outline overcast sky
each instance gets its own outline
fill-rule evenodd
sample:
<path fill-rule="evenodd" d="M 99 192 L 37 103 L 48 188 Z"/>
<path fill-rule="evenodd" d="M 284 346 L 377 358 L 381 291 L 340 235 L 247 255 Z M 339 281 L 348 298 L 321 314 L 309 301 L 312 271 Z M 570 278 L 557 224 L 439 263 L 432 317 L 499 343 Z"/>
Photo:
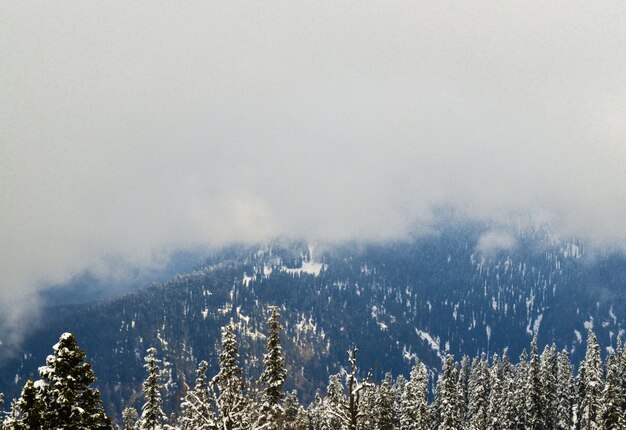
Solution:
<path fill-rule="evenodd" d="M 417 2 L 286 1 L 116 2 L 1 2 L 0 16 L 0 303 L 96 266 L 115 255 L 140 265 L 158 261 L 172 249 L 237 240 L 256 241 L 279 235 L 301 236 L 314 240 L 397 237 L 432 221 L 432 209 L 447 204 L 471 218 L 505 220 L 512 214 L 527 214 L 565 236 L 576 235 L 596 244 L 626 245 L 626 4 L 622 2 L 533 1 Z"/>

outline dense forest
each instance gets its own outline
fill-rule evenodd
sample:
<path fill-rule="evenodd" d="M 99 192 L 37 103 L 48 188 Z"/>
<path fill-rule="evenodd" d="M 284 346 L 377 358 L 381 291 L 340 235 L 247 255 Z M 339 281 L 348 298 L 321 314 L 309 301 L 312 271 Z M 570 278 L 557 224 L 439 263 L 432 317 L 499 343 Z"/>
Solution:
<path fill-rule="evenodd" d="M 514 365 L 507 350 L 489 357 L 485 354 L 472 358 L 465 356 L 459 362 L 448 354 L 436 377 L 416 358 L 408 378 L 387 373 L 381 383 L 377 383 L 370 374 L 359 368 L 357 346 L 348 351 L 346 364 L 339 373 L 330 377 L 325 394 L 318 390 L 313 401 L 306 405 L 299 404 L 297 393 L 283 390 L 287 371 L 281 340 L 283 336 L 278 307 L 272 307 L 266 328 L 266 349 L 262 359 L 263 371 L 257 380 L 244 380 L 241 366 L 236 328 L 233 324 L 223 327 L 218 372 L 212 379 L 207 377 L 207 361 L 198 363 L 195 384 L 188 386 L 175 411 L 164 411 L 162 396 L 166 363 L 159 359 L 156 348 L 149 348 L 144 359 L 146 375 L 143 385 L 143 405 L 140 411 L 132 407 L 124 409 L 121 427 L 126 430 L 254 430 L 363 430 L 546 429 L 614 430 L 626 428 L 626 349 L 619 338 L 604 360 L 594 332 L 589 329 L 585 357 L 580 363 L 572 363 L 567 350 L 557 351 L 555 344 L 546 345 L 539 354 L 537 338 L 533 338 L 529 350 L 524 350 Z M 95 381 L 95 376 L 73 334 L 65 333 L 53 348 L 53 353 L 39 369 L 40 380 L 27 380 L 20 397 L 12 401 L 2 425 L 3 430 L 48 429 L 111 429 L 116 427 L 105 413 L 98 390 L 91 386 Z"/>

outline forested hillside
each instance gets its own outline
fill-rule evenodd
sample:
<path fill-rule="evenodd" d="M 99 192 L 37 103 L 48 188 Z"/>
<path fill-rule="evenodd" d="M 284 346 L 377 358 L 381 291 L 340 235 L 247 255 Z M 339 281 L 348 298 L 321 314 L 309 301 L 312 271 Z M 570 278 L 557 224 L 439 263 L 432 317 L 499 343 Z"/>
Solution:
<path fill-rule="evenodd" d="M 28 378 L 37 379 L 37 371 L 62 332 L 72 332 L 93 364 L 102 398 L 110 415 L 120 417 L 125 406 L 141 406 L 144 356 L 147 349 L 154 346 L 168 376 L 164 379 L 163 396 L 165 411 L 179 411 L 179 400 L 193 383 L 198 362 L 206 359 L 208 375 L 218 374 L 221 328 L 234 323 L 244 381 L 257 381 L 263 370 L 262 355 L 266 346 L 266 323 L 270 305 L 280 307 L 287 375 L 284 390 L 297 390 L 299 401 L 306 406 L 314 402 L 317 390 L 325 391 L 330 377 L 348 366 L 345 353 L 358 346 L 359 378 L 371 373 L 371 381 L 383 381 L 387 372 L 408 377 L 418 358 L 432 376 L 440 371 L 448 355 L 492 358 L 507 348 L 511 357 L 519 357 L 535 335 L 539 345 L 554 344 L 558 352 L 566 349 L 575 364 L 585 357 L 585 333 L 593 328 L 605 355 L 616 347 L 617 337 L 626 323 L 623 312 L 626 295 L 626 260 L 622 254 L 608 250 L 588 252 L 580 241 L 558 241 L 542 230 L 514 232 L 514 243 L 506 246 L 484 246 L 491 229 L 481 226 L 448 227 L 436 233 L 409 240 L 384 243 L 353 243 L 314 247 L 304 243 L 280 241 L 260 246 L 234 246 L 217 252 L 193 272 L 179 275 L 168 282 L 106 302 L 63 308 L 50 308 L 46 324 L 28 336 L 18 353 L 3 359 L 0 371 L 0 389 L 10 397 L 18 396 Z"/>
<path fill-rule="evenodd" d="M 588 332 L 586 353 L 582 362 L 574 367 L 566 349 L 558 353 L 555 344 L 547 345 L 539 355 L 536 336 L 532 340 L 529 352 L 524 350 L 516 364 L 512 363 L 507 349 L 489 359 L 486 354 L 470 359 L 466 356 L 458 363 L 448 354 L 435 382 L 425 365 L 416 358 L 408 378 L 387 373 L 380 384 L 375 381 L 372 374 L 362 377 L 358 364 L 358 347 L 348 352 L 346 368 L 329 378 L 325 393 L 317 390 L 313 401 L 305 407 L 300 405 L 297 391 L 284 392 L 284 383 L 288 373 L 282 343 L 278 308 L 272 306 L 267 324 L 267 337 L 262 373 L 257 380 L 244 380 L 241 366 L 235 326 L 231 324 L 223 328 L 218 373 L 211 379 L 207 378 L 207 362 L 203 360 L 199 363 L 194 384 L 186 387 L 176 412 L 166 414 L 162 405 L 163 383 L 168 376 L 154 347 L 147 350 L 141 410 L 126 406 L 121 416 L 124 430 L 331 430 L 366 430 L 557 429 L 614 430 L 626 428 L 626 351 L 619 336 L 616 349 L 603 362 L 599 346 L 593 331 Z M 40 379 L 27 381 L 19 398 L 12 401 L 10 410 L 0 427 L 8 430 L 72 428 L 79 429 L 112 429 L 112 423 L 102 407 L 98 391 L 90 387 L 95 378 L 72 334 L 64 333 L 39 371 Z"/>

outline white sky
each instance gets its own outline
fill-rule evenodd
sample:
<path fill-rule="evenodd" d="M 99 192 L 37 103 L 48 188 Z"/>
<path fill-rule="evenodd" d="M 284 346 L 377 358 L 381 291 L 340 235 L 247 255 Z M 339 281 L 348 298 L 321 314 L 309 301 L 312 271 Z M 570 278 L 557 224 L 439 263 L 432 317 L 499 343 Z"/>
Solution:
<path fill-rule="evenodd" d="M 239 240 L 256 241 L 284 234 L 322 240 L 396 237 L 430 221 L 432 208 L 449 204 L 471 218 L 505 220 L 514 212 L 551 224 L 560 235 L 576 235 L 598 244 L 625 245 L 626 237 L 626 2 L 560 1 L 439 1 L 349 2 L 345 1 L 57 2 L 4 2 L 0 5 L 0 302 L 99 265 L 110 256 L 120 256 L 138 264 L 148 264 L 174 248 Z"/>

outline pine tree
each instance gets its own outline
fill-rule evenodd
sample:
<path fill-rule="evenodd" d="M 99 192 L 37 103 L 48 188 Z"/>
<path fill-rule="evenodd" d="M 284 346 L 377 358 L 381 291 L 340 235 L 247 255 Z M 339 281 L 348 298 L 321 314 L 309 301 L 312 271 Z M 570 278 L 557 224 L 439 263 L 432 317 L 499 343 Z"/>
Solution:
<path fill-rule="evenodd" d="M 39 369 L 41 380 L 41 388 L 38 393 L 44 405 L 42 416 L 43 425 L 52 428 L 75 429 L 112 429 L 111 421 L 106 415 L 101 402 L 99 391 L 89 386 L 97 381 L 89 363 L 85 362 L 85 352 L 78 347 L 75 337 L 69 333 L 63 333 L 57 344 L 53 346 L 53 355 L 47 356 L 46 365 Z"/>
<path fill-rule="evenodd" d="M 210 394 L 206 378 L 206 373 L 208 366 L 207 361 L 201 361 L 196 372 L 196 378 L 194 387 L 188 390 L 181 404 L 181 415 L 179 421 L 181 430 L 213 430 L 218 428 L 215 422 L 211 407 L 213 403 Z"/>
<path fill-rule="evenodd" d="M 297 392 L 294 390 L 286 395 L 284 402 L 284 423 L 283 430 L 309 430 L 309 420 L 308 415 L 303 407 L 299 405 L 297 397 Z"/>
<path fill-rule="evenodd" d="M 359 396 L 357 430 L 371 430 L 376 428 L 378 416 L 376 404 L 377 398 L 377 388 L 373 384 L 362 390 Z M 349 429 L 350 423 L 349 417 L 345 424 Z"/>
<path fill-rule="evenodd" d="M 348 406 L 347 401 L 344 395 L 344 388 L 341 379 L 341 375 L 330 375 L 326 398 L 324 400 L 322 430 L 348 429 L 350 419 L 348 413 Z"/>
<path fill-rule="evenodd" d="M 552 429 L 556 426 L 556 415 L 558 402 L 557 397 L 557 360 L 556 347 L 554 344 L 550 347 L 546 345 L 540 359 L 539 379 L 541 382 L 540 390 L 541 396 L 541 419 L 543 428 Z"/>
<path fill-rule="evenodd" d="M 587 347 L 584 362 L 581 364 L 579 374 L 579 383 L 580 393 L 579 398 L 580 430 L 597 430 L 601 429 L 600 414 L 603 384 L 602 377 L 602 364 L 600 352 L 600 348 L 594 333 L 590 329 L 588 333 Z"/>
<path fill-rule="evenodd" d="M 439 412 L 440 416 L 439 421 L 438 430 L 461 430 L 462 426 L 460 415 L 461 411 L 459 393 L 457 386 L 458 372 L 455 366 L 454 360 L 452 356 L 448 355 L 445 361 L 443 372 L 439 379 L 438 384 L 442 387 L 438 390 L 439 400 Z"/>
<path fill-rule="evenodd" d="M 601 412 L 601 428 L 604 430 L 611 430 L 626 429 L 626 420 L 622 409 L 623 395 L 621 383 L 619 379 L 619 361 L 615 354 L 611 354 L 607 359 L 606 364 L 606 381 L 602 395 Z"/>
<path fill-rule="evenodd" d="M 32 380 L 28 380 L 23 389 L 20 398 L 12 402 L 10 414 L 4 421 L 4 430 L 11 430 L 36 429 L 46 430 L 52 428 L 45 423 L 44 415 L 46 406 L 42 399 L 40 388 L 36 387 Z M 39 382 L 38 387 L 43 386 Z"/>
<path fill-rule="evenodd" d="M 461 400 L 461 416 L 464 423 L 467 421 L 468 410 L 469 400 L 469 388 L 470 370 L 471 372 L 469 357 L 466 355 L 464 355 L 461 361 L 461 365 L 459 373 L 458 383 L 458 387 L 460 392 Z"/>
<path fill-rule="evenodd" d="M 247 427 L 245 412 L 247 408 L 243 392 L 242 369 L 238 366 L 239 354 L 236 337 L 234 331 L 234 327 L 232 324 L 224 328 L 222 336 L 222 351 L 219 358 L 220 364 L 220 370 L 214 381 L 219 390 L 217 401 L 218 420 L 223 430 L 238 430 Z"/>
<path fill-rule="evenodd" d="M 144 359 L 146 363 L 144 367 L 147 371 L 147 377 L 143 384 L 143 391 L 145 402 L 142 408 L 142 414 L 138 426 L 139 430 L 158 430 L 162 429 L 163 423 L 167 418 L 162 409 L 162 399 L 160 391 L 162 387 L 161 383 L 162 375 L 159 366 L 160 361 L 156 357 L 156 348 L 149 348 Z"/>
<path fill-rule="evenodd" d="M 407 381 L 404 375 L 400 374 L 397 378 L 393 386 L 394 402 L 393 408 L 394 422 L 394 429 L 400 429 L 400 417 L 402 406 L 402 398 Z"/>
<path fill-rule="evenodd" d="M 505 420 L 503 416 L 504 404 L 504 386 L 503 373 L 496 354 L 494 357 L 494 361 L 489 373 L 490 373 L 490 383 L 487 430 L 507 430 L 507 428 L 503 427 Z"/>
<path fill-rule="evenodd" d="M 567 350 L 565 349 L 558 355 L 557 362 L 557 380 L 556 399 L 557 403 L 556 412 L 556 428 L 560 430 L 567 430 L 572 428 L 573 424 L 573 409 L 575 402 L 575 390 L 573 376 L 572 366 L 569 359 Z"/>
<path fill-rule="evenodd" d="M 391 373 L 387 373 L 383 382 L 376 391 L 375 406 L 376 430 L 393 430 L 394 426 L 394 414 L 393 410 L 394 404 L 393 381 Z"/>
<path fill-rule="evenodd" d="M 409 380 L 405 385 L 402 400 L 402 405 L 400 417 L 400 430 L 417 430 L 427 428 L 428 422 L 428 377 L 425 366 L 417 360 L 411 371 Z"/>
<path fill-rule="evenodd" d="M 488 401 L 489 395 L 489 378 L 488 367 L 485 355 L 483 354 L 480 360 L 475 358 L 472 363 L 472 367 L 470 375 L 469 391 L 468 421 L 470 430 L 485 430 L 487 427 Z"/>
<path fill-rule="evenodd" d="M 131 407 L 128 407 L 123 410 L 122 414 L 122 418 L 124 426 L 123 429 L 126 430 L 135 430 L 138 417 L 138 413 L 136 409 Z"/>
<path fill-rule="evenodd" d="M 278 306 L 271 307 L 271 315 L 268 320 L 269 332 L 266 350 L 263 361 L 264 367 L 260 380 L 265 386 L 263 398 L 263 402 L 261 406 L 260 415 L 256 425 L 256 430 L 264 429 L 271 430 L 279 428 L 283 413 L 281 403 L 283 395 L 282 389 L 286 375 L 286 371 L 282 348 L 280 340 L 280 333 L 282 328 L 279 322 Z"/>
<path fill-rule="evenodd" d="M 537 345 L 537 339 L 535 335 L 532 340 L 531 347 L 530 359 L 525 387 L 526 395 L 526 411 L 525 424 L 527 429 L 532 430 L 539 430 L 543 429 L 542 414 L 543 407 L 541 394 L 542 388 L 540 377 L 540 366 Z"/>
<path fill-rule="evenodd" d="M 313 402 L 309 406 L 307 410 L 307 414 L 309 418 L 311 430 L 322 430 L 324 417 L 323 402 L 319 388 L 316 392 Z"/>

